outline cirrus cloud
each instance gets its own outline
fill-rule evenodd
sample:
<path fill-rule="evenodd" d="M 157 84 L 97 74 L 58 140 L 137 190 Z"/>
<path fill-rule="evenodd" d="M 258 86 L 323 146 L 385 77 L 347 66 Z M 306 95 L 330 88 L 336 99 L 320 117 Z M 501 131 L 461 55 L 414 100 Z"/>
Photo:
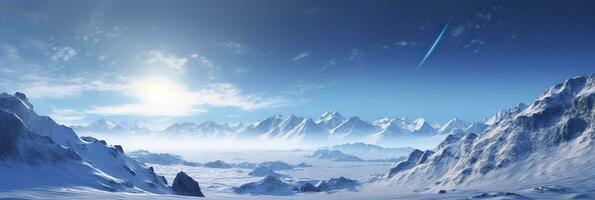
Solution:
<path fill-rule="evenodd" d="M 161 51 L 156 50 L 152 50 L 147 53 L 148 57 L 146 61 L 147 64 L 156 64 L 161 65 L 164 67 L 170 68 L 175 70 L 181 73 L 184 73 L 184 68 L 186 64 L 188 61 L 188 59 L 183 57 L 178 57 L 174 55 L 170 54 L 167 54 Z"/>

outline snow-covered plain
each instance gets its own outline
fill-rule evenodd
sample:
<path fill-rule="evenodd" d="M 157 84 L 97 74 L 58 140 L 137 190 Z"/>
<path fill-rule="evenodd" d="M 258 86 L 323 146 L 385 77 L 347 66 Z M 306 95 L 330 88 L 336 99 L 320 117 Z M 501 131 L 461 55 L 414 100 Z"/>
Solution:
<path fill-rule="evenodd" d="M 466 199 L 595 199 L 595 180 L 593 176 L 580 178 L 574 178 L 557 182 L 539 183 L 529 184 L 524 186 L 512 185 L 495 185 L 487 188 L 483 187 L 476 188 L 471 186 L 465 190 L 448 190 L 446 194 L 439 194 L 434 191 L 404 191 L 389 184 L 374 180 L 374 175 L 384 175 L 393 163 L 355 162 L 336 162 L 305 157 L 311 152 L 303 151 L 252 151 L 250 152 L 197 152 L 193 154 L 183 154 L 184 158 L 191 161 L 202 162 L 219 159 L 229 162 L 257 162 L 280 160 L 292 164 L 297 164 L 301 162 L 312 165 L 311 167 L 296 168 L 287 170 L 276 170 L 281 174 L 285 174 L 291 177 L 283 180 L 299 181 L 322 180 L 342 176 L 356 180 L 363 184 L 354 191 L 342 191 L 311 193 L 297 193 L 293 195 L 263 195 L 241 194 L 234 193 L 231 188 L 247 183 L 262 180 L 264 177 L 256 177 L 248 175 L 251 169 L 230 168 L 224 169 L 177 165 L 153 165 L 157 174 L 164 175 L 170 184 L 177 172 L 184 171 L 199 182 L 206 199 L 364 199 Z M 0 190 L 0 198 L 47 199 L 183 199 L 201 199 L 196 197 L 139 193 L 109 192 L 83 187 L 62 188 L 56 187 L 40 187 L 21 190 L 14 188 L 10 190 Z M 568 191 L 553 191 L 535 192 L 535 187 L 554 186 L 569 187 Z M 479 198 L 484 193 L 489 194 L 502 194 L 498 197 L 488 198 Z M 505 195 L 508 191 L 519 195 Z M 14 173 L 19 173 L 17 168 Z"/>
<path fill-rule="evenodd" d="M 298 181 L 324 180 L 342 176 L 356 180 L 363 184 L 354 191 L 342 191 L 311 193 L 297 193 L 293 195 L 263 195 L 241 194 L 234 193 L 231 188 L 247 183 L 262 180 L 264 177 L 256 177 L 248 175 L 251 169 L 231 168 L 224 169 L 195 166 L 175 165 L 153 165 L 157 174 L 164 175 L 170 184 L 177 172 L 184 171 L 200 183 L 201 188 L 207 199 L 379 199 L 478 199 L 595 199 L 595 179 L 591 176 L 571 178 L 556 182 L 533 183 L 521 186 L 517 185 L 495 185 L 491 187 L 474 187 L 470 186 L 466 189 L 448 190 L 446 194 L 439 194 L 434 191 L 405 191 L 383 182 L 374 180 L 375 176 L 383 176 L 393 164 L 384 162 L 337 162 L 306 157 L 311 151 L 260 151 L 238 152 L 200 152 L 181 154 L 187 160 L 202 163 L 218 159 L 231 163 L 247 162 L 282 161 L 292 164 L 297 164 L 303 162 L 313 166 L 286 170 L 277 170 L 276 173 L 285 174 L 290 177 L 282 180 L 289 182 Z M 138 193 L 108 192 L 82 187 L 65 188 L 55 187 L 39 187 L 23 190 L 15 188 L 9 190 L 0 190 L 0 198 L 47 199 L 184 199 L 200 199 L 195 197 Z M 536 192 L 535 187 L 552 186 L 568 187 L 568 191 Z M 501 192 L 502 196 L 491 198 L 471 198 L 478 195 L 486 194 L 497 194 Z M 506 195 L 507 192 L 515 193 L 522 196 Z M 15 168 L 15 174 L 20 170 Z M 593 165 L 586 168 L 593 169 Z"/>

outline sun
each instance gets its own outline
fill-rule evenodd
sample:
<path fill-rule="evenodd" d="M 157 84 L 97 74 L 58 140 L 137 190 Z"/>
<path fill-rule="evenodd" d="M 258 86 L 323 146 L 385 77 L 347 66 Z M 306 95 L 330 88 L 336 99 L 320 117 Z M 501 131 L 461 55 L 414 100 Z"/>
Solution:
<path fill-rule="evenodd" d="M 146 105 L 151 106 L 157 106 L 150 109 L 182 109 L 181 107 L 185 106 L 191 103 L 193 99 L 193 93 L 187 90 L 183 85 L 171 80 L 165 78 L 159 77 L 153 77 L 149 78 L 146 78 L 135 83 L 134 86 L 135 96 Z"/>

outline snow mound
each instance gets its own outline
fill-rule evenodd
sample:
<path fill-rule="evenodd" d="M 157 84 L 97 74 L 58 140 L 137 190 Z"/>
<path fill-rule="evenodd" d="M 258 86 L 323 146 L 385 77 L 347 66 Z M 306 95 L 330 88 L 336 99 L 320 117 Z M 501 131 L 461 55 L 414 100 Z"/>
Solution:
<path fill-rule="evenodd" d="M 339 145 L 335 145 L 328 148 L 330 150 L 337 150 L 349 155 L 353 155 L 362 158 L 362 157 L 366 158 L 381 159 L 392 158 L 402 156 L 406 156 L 415 149 L 410 147 L 394 148 L 388 148 L 376 145 L 363 143 L 361 141 L 356 143 L 348 143 Z"/>
<path fill-rule="evenodd" d="M 148 151 L 144 150 L 139 150 L 127 153 L 127 155 L 135 159 L 144 163 L 158 164 L 163 165 L 179 165 L 196 166 L 200 166 L 201 164 L 200 163 L 185 161 L 181 156 L 177 155 L 170 154 L 164 153 L 152 153 Z"/>
<path fill-rule="evenodd" d="M 257 164 L 248 162 L 241 162 L 243 163 L 238 163 L 233 165 L 234 167 L 239 168 L 247 169 L 251 169 L 255 168 Z"/>
<path fill-rule="evenodd" d="M 259 163 L 256 167 L 264 167 L 268 168 L 272 170 L 283 170 L 292 169 L 296 167 L 296 166 L 286 163 L 282 161 L 266 161 L 268 162 L 263 162 Z"/>
<path fill-rule="evenodd" d="M 234 165 L 225 162 L 221 160 L 218 160 L 209 162 L 203 164 L 203 167 L 214 168 L 232 168 L 233 166 Z"/>
<path fill-rule="evenodd" d="M 482 199 L 501 200 L 529 200 L 533 199 L 522 195 L 510 192 L 487 192 L 489 193 L 484 193 L 472 196 L 469 198 L 466 199 Z"/>
<path fill-rule="evenodd" d="M 235 187 L 231 189 L 238 194 L 252 194 L 259 195 L 263 194 L 268 195 L 282 195 L 280 196 L 290 195 L 294 194 L 293 186 L 289 184 L 284 182 L 277 177 L 273 176 L 265 176 L 262 180 L 255 182 L 248 183 L 240 186 L 241 187 Z"/>
<path fill-rule="evenodd" d="M 331 160 L 335 161 L 354 162 L 359 162 L 364 161 L 360 158 L 355 156 L 344 154 L 343 152 L 336 150 L 321 149 L 314 152 L 309 156 L 311 157 L 321 159 Z"/>
<path fill-rule="evenodd" d="M 286 175 L 279 174 L 275 172 L 270 168 L 265 166 L 259 166 L 255 168 L 250 172 L 249 173 L 250 176 L 263 177 L 269 176 L 280 177 L 286 177 Z"/>

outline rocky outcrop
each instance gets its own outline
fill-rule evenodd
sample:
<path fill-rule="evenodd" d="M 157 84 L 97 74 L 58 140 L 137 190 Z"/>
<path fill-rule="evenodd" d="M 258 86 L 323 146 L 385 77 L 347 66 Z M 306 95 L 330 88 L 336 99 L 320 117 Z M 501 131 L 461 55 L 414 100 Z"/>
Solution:
<path fill-rule="evenodd" d="M 321 181 L 317 186 L 318 190 L 321 191 L 345 190 L 355 190 L 355 188 L 361 184 L 358 181 L 346 178 L 342 176 L 337 178 L 332 178 L 328 180 L 324 181 Z"/>
<path fill-rule="evenodd" d="M 176 176 L 171 187 L 174 192 L 179 195 L 205 197 L 203 193 L 202 193 L 199 185 L 198 182 L 193 179 L 185 173 L 181 171 Z"/>

